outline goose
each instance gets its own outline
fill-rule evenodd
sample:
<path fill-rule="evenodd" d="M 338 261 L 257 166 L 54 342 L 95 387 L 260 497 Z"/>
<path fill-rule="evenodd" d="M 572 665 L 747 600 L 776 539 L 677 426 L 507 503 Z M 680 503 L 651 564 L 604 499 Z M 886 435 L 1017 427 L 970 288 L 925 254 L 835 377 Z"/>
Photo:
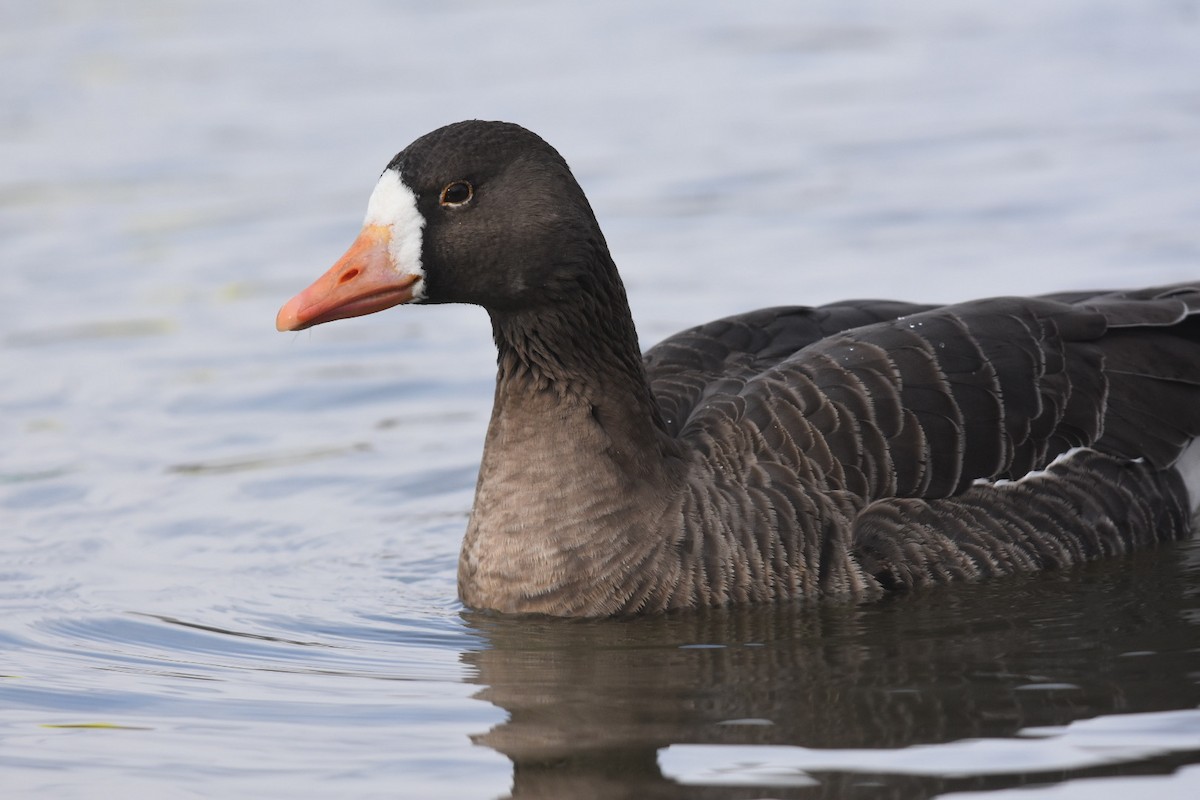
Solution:
<path fill-rule="evenodd" d="M 516 124 L 472 120 L 445 126 L 417 139 L 389 162 L 370 195 L 362 232 L 335 266 L 280 308 L 276 328 L 287 332 L 405 304 L 469 303 L 487 310 L 497 351 L 497 383 L 471 512 L 458 563 L 458 592 L 465 606 L 499 612 L 575 617 L 622 616 L 690 608 L 842 597 L 858 602 L 955 580 L 972 580 L 1068 566 L 1189 536 L 1200 487 L 1200 282 L 1129 291 L 1090 291 L 934 305 L 875 300 L 768 308 L 713 321 L 672 336 L 641 355 L 624 287 L 592 209 L 564 159 L 540 137 Z"/>

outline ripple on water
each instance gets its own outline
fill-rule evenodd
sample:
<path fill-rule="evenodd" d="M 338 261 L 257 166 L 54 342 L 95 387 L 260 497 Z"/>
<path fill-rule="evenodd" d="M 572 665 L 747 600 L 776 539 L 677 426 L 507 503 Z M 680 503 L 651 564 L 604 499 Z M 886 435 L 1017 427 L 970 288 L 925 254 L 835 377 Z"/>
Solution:
<path fill-rule="evenodd" d="M 38 646 L 101 668 L 120 665 L 175 674 L 183 667 L 193 676 L 217 679 L 239 672 L 263 672 L 302 675 L 335 675 L 350 678 L 410 681 L 457 681 L 463 676 L 456 657 L 464 635 L 452 615 L 422 620 L 398 620 L 377 616 L 378 624 L 331 624 L 319 621 L 254 615 L 243 612 L 234 615 L 246 623 L 240 628 L 148 614 L 113 617 L 64 618 L 45 620 L 32 627 L 39 633 Z"/>
<path fill-rule="evenodd" d="M 1070 723 L 1064 727 L 1023 729 L 1017 738 L 964 740 L 932 745 L 918 745 L 891 750 L 869 749 L 812 749 L 803 747 L 732 745 L 670 745 L 659 752 L 659 763 L 665 774 L 682 783 L 693 785 L 802 785 L 813 780 L 810 773 L 833 772 L 958 777 L 1062 772 L 1136 761 L 1167 754 L 1200 752 L 1200 710 L 1193 710 L 1105 716 Z M 1196 774 L 1187 779 L 1189 786 L 1200 787 Z"/>

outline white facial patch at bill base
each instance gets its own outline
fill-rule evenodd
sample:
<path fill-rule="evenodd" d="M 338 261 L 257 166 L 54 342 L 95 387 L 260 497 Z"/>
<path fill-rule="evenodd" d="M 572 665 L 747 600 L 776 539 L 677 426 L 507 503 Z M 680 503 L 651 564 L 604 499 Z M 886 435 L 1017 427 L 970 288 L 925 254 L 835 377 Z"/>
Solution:
<path fill-rule="evenodd" d="M 369 199 L 364 226 L 378 225 L 388 228 L 390 232 L 389 251 L 393 268 L 400 273 L 425 277 L 421 260 L 423 231 L 425 219 L 418 209 L 416 195 L 404 182 L 396 169 L 387 169 L 381 175 Z M 424 293 L 424 281 L 419 279 L 414 286 L 413 302 L 420 302 Z"/>

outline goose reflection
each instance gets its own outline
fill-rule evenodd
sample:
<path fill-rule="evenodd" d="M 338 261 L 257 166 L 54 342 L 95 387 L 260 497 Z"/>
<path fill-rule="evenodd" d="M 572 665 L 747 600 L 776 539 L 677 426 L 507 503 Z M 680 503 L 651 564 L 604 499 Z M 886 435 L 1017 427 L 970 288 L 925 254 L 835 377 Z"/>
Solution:
<path fill-rule="evenodd" d="M 1160 553 L 1060 576 L 1050 575 L 916 594 L 877 604 L 718 611 L 622 621 L 570 621 L 464 613 L 465 621 L 483 640 L 483 648 L 463 655 L 483 687 L 476 695 L 508 712 L 507 720 L 473 739 L 507 756 L 514 764 L 513 798 L 604 798 L 763 797 L 764 788 L 682 786 L 663 776 L 658 763 L 659 749 L 677 743 L 783 744 L 817 748 L 892 748 L 980 737 L 1009 737 L 1026 727 L 1061 724 L 1102 714 L 1193 707 L 1200 703 L 1200 689 L 1188 675 L 1196 669 L 1195 643 L 1179 642 L 1180 617 L 1196 619 L 1197 600 L 1182 591 L 1187 582 L 1161 573 L 1180 569 L 1175 556 Z M 1046 774 L 941 778 L 820 774 L 810 787 L 769 787 L 771 797 L 843 797 L 871 786 L 871 797 L 908 796 L 1047 781 Z"/>

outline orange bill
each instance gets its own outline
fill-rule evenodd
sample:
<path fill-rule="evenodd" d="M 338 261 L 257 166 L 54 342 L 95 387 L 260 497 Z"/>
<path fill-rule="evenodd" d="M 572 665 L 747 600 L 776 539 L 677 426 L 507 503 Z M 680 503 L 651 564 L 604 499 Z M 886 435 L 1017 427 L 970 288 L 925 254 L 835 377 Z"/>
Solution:
<path fill-rule="evenodd" d="M 278 331 L 298 331 L 333 320 L 365 315 L 411 301 L 422 275 L 406 272 L 394 265 L 389 249 L 391 236 L 389 228 L 383 225 L 368 225 L 338 262 L 311 285 L 287 302 L 279 311 L 276 321 Z"/>

